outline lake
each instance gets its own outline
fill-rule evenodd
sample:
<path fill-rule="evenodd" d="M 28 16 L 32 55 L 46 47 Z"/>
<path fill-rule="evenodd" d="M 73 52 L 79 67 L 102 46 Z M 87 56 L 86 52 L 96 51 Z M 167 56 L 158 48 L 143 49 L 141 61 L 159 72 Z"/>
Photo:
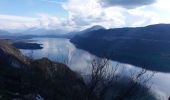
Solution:
<path fill-rule="evenodd" d="M 43 57 L 46 57 L 52 60 L 52 61 L 56 61 L 67 64 L 70 68 L 71 69 L 82 74 L 83 75 L 87 75 L 89 74 L 89 70 L 91 65 L 91 61 L 95 58 L 95 56 L 86 51 L 79 49 L 78 49 L 71 43 L 69 39 L 61 38 L 34 38 L 30 40 L 34 43 L 37 43 L 42 44 L 43 49 L 33 50 L 25 50 L 21 49 L 20 51 L 25 55 L 31 57 L 35 59 L 39 59 Z M 158 97 L 162 100 L 168 100 L 168 98 L 170 95 L 170 73 L 167 73 L 157 72 L 154 76 L 151 82 L 153 82 L 152 90 L 155 92 L 156 92 L 157 97 Z M 121 63 L 120 66 L 120 70 L 121 68 L 125 70 L 123 74 L 128 75 L 128 73 L 132 71 L 136 71 L 140 70 L 140 68 L 132 65 L 126 64 Z M 115 61 L 111 61 L 111 65 L 115 66 L 118 62 Z M 150 70 L 149 72 L 151 72 Z"/>

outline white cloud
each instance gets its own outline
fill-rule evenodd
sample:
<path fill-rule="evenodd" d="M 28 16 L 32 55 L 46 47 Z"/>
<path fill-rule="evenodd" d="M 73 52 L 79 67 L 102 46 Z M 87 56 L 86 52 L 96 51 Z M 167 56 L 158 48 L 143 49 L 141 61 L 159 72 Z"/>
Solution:
<path fill-rule="evenodd" d="M 150 24 L 165 23 L 170 23 L 170 10 L 169 12 L 170 6 L 168 5 L 170 2 L 169 0 L 159 0 L 154 4 L 145 6 L 144 4 L 140 7 L 132 9 L 127 9 L 119 6 L 119 7 L 115 6 L 103 7 L 99 2 L 99 0 L 68 0 L 67 2 L 63 2 L 61 3 L 63 8 L 68 12 L 68 17 L 66 18 L 61 18 L 59 17 L 46 14 L 39 14 L 35 17 L 24 17 L 5 15 L 0 15 L 0 29 L 7 29 L 5 30 L 12 29 L 26 29 L 34 27 L 50 29 L 63 29 L 72 31 L 73 30 L 79 30 L 84 29 L 88 27 L 90 27 L 94 25 L 101 25 L 107 28 L 124 27 L 129 27 L 134 26 L 132 27 L 141 26 L 145 26 Z M 45 0 L 43 1 L 48 1 L 52 3 L 55 0 Z"/>
<path fill-rule="evenodd" d="M 104 7 L 98 2 L 101 0 L 67 0 L 69 1 L 62 6 L 69 12 L 69 19 L 74 22 L 73 23 L 81 28 L 85 28 L 94 25 L 101 25 L 107 28 L 124 27 L 129 27 L 133 26 L 134 27 L 141 26 L 145 26 L 151 24 L 166 23 L 170 23 L 170 13 L 168 13 L 170 8 L 169 3 L 170 5 L 170 1 L 168 0 L 157 0 L 157 2 L 153 2 L 156 0 L 151 0 L 152 2 L 146 4 L 148 5 L 143 5 L 146 3 L 142 3 L 142 6 L 137 8 L 129 9 L 124 8 L 119 6 L 120 7 L 114 6 Z M 144 0 L 142 1 L 149 2 L 145 0 Z M 138 1 L 133 0 L 136 2 Z"/>
<path fill-rule="evenodd" d="M 7 15 L 0 15 L 0 28 L 3 29 L 9 29 L 24 28 L 33 27 L 38 25 L 37 20 L 36 18 L 26 17 L 13 16 Z"/>
<path fill-rule="evenodd" d="M 37 28 L 54 29 L 61 29 L 66 30 L 67 28 L 68 32 L 70 29 L 70 31 L 74 30 L 69 24 L 66 19 L 63 19 L 56 16 L 53 16 L 45 14 L 38 14 L 37 17 L 23 17 L 19 16 L 5 15 L 0 15 L 0 29 L 3 30 L 11 30 L 9 31 L 18 30 L 22 30 L 20 31 L 25 30 L 31 28 Z"/>
<path fill-rule="evenodd" d="M 95 25 L 101 25 L 107 28 L 114 27 L 119 27 L 123 25 L 124 25 L 124 16 L 122 16 L 122 8 L 115 7 L 109 8 L 103 8 L 98 1 L 99 0 L 69 0 L 68 2 L 63 5 L 63 6 L 69 13 L 69 20 L 71 20 L 74 24 L 75 25 L 80 28 L 84 28 Z"/>
<path fill-rule="evenodd" d="M 163 11 L 164 14 L 164 12 L 169 13 L 170 12 L 169 8 L 170 9 L 169 3 L 170 5 L 170 0 L 158 0 L 157 3 L 156 2 L 153 6 L 157 9 L 155 10 Z"/>
<path fill-rule="evenodd" d="M 145 26 L 151 24 L 166 23 L 170 23 L 170 11 L 168 11 L 168 7 L 170 10 L 170 6 L 166 5 L 169 3 L 170 3 L 170 1 L 166 0 L 158 0 L 160 1 L 156 1 L 158 2 L 154 4 L 153 5 L 141 7 L 136 9 L 129 10 L 128 13 L 134 17 L 136 17 L 133 19 L 137 19 L 139 20 L 134 23 L 132 23 L 132 26 Z"/>

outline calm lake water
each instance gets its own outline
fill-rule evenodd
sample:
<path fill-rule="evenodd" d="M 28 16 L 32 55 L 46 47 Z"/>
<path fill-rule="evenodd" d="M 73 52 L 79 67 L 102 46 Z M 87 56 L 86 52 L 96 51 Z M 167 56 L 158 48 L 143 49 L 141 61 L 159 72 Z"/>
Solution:
<path fill-rule="evenodd" d="M 33 43 L 38 43 L 42 44 L 43 48 L 44 49 L 36 50 L 19 50 L 25 55 L 31 57 L 35 59 L 39 59 L 43 57 L 46 57 L 54 61 L 65 63 L 73 70 L 78 72 L 84 75 L 87 75 L 89 72 L 91 61 L 96 57 L 86 51 L 78 49 L 68 40 L 70 39 L 58 38 L 33 38 L 35 39 L 31 39 Z M 159 99 L 160 100 L 168 100 L 168 98 L 170 95 L 170 73 L 165 73 L 157 72 L 151 81 L 153 84 L 152 89 L 155 94 Z M 126 64 L 121 63 L 120 66 L 119 70 L 124 69 L 124 71 L 123 71 L 125 75 L 128 75 L 129 72 L 132 72 L 140 70 L 141 69 L 132 65 Z M 111 61 L 111 65 L 113 66 L 117 64 L 119 62 L 113 61 Z M 151 72 L 150 70 L 149 73 Z"/>

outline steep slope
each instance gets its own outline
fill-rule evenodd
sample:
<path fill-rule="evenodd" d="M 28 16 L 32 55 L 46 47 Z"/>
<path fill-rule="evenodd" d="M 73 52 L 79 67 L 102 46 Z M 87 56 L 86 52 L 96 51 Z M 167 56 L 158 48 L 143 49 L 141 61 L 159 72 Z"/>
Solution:
<path fill-rule="evenodd" d="M 43 58 L 38 60 L 32 60 L 24 56 L 15 48 L 10 45 L 9 45 L 7 41 L 0 41 L 0 43 L 2 43 L 0 47 L 1 52 L 0 61 L 0 100 L 103 100 L 96 95 L 98 95 L 98 91 L 94 92 L 96 91 L 91 91 L 91 84 L 85 84 L 81 77 L 76 73 L 70 70 L 66 65 L 48 60 L 47 58 Z M 113 95 L 111 95 L 109 100 L 113 100 L 111 97 L 115 96 L 120 98 L 124 90 L 125 92 L 125 87 L 123 89 L 122 86 L 126 86 L 128 87 L 127 83 L 123 82 L 120 81 L 115 87 L 109 87 L 109 90 L 105 90 L 105 93 L 111 94 Z M 149 98 L 145 100 L 155 100 L 154 96 L 144 87 L 142 85 L 142 87 Z M 102 80 L 98 80 L 98 81 L 102 81 L 102 83 L 108 80 L 102 78 Z M 140 95 L 141 91 L 138 90 L 134 92 Z M 107 94 L 105 98 L 109 98 Z M 10 59 L 10 62 L 9 62 L 6 60 Z M 12 62 L 18 62 L 14 64 Z M 97 86 L 97 90 L 98 90 L 99 87 Z M 130 95 L 130 100 L 132 99 Z M 24 60 L 24 59 L 28 59 L 29 60 Z M 136 97 L 136 94 L 133 96 Z M 141 95 L 139 98 L 141 99 Z M 14 66 L 17 65 L 18 67 Z M 116 83 L 118 82 L 117 80 Z"/>
<path fill-rule="evenodd" d="M 83 93 L 86 89 L 85 85 L 81 77 L 74 72 L 69 69 L 66 65 L 48 60 L 47 58 L 43 58 L 38 60 L 32 60 L 24 56 L 15 48 L 8 44 L 8 42 L 6 41 L 1 40 L 0 43 L 0 95 L 0 99 L 5 100 L 21 99 L 22 100 L 41 100 L 42 97 L 45 100 L 83 100 Z"/>
<path fill-rule="evenodd" d="M 77 35 L 81 35 L 80 34 L 82 35 L 80 36 L 87 35 L 86 33 L 93 31 L 102 30 L 100 29 L 105 29 L 105 28 L 99 25 L 98 25 L 91 27 L 81 31 L 76 31 L 70 32 L 66 34 L 65 33 L 65 37 L 70 39 Z"/>
<path fill-rule="evenodd" d="M 83 37 L 87 37 L 91 34 L 86 34 L 94 31 L 103 30 L 105 30 L 105 28 L 99 25 L 97 25 L 86 29 L 76 33 L 78 34 L 76 35 L 81 35 Z"/>
<path fill-rule="evenodd" d="M 151 70 L 158 71 L 169 72 L 170 70 L 170 61 L 169 63 L 170 57 L 170 46 L 169 48 L 170 42 L 170 24 L 158 24 L 156 25 L 152 25 L 144 27 L 130 28 L 125 28 L 109 29 L 107 30 L 103 29 L 95 31 L 93 31 L 85 33 L 83 33 L 87 35 L 82 35 L 80 34 L 75 36 L 71 41 L 72 42 L 79 48 L 84 49 L 98 56 L 107 56 L 107 57 L 120 62 L 131 64 L 141 67 L 144 67 Z"/>
<path fill-rule="evenodd" d="M 84 30 L 82 32 L 86 33 L 89 32 L 98 30 L 105 29 L 103 26 L 97 25 L 92 27 L 91 27 Z"/>
<path fill-rule="evenodd" d="M 82 79 L 76 73 L 72 71 L 65 65 L 64 64 L 51 62 L 51 61 L 45 58 L 42 59 L 33 61 L 31 64 L 31 68 L 33 75 L 33 81 L 34 87 L 37 87 L 37 89 L 42 96 L 43 94 L 43 97 L 49 100 L 77 100 L 77 98 L 84 100 L 83 99 L 83 91 L 85 91 L 85 84 L 84 84 Z M 37 77 L 34 77 L 35 76 Z"/>
<path fill-rule="evenodd" d="M 0 60 L 7 64 L 8 64 L 15 67 L 20 67 L 25 64 L 29 64 L 29 58 L 26 57 L 21 54 L 20 51 L 9 44 L 8 41 L 4 40 L 0 40 Z"/>

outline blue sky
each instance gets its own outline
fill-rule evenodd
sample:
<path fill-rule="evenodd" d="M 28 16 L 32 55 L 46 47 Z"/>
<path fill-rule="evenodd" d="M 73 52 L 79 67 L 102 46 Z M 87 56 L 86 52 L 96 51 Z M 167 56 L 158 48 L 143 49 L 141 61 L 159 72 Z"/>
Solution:
<path fill-rule="evenodd" d="M 32 17 L 35 16 L 40 13 L 40 14 L 42 13 L 58 16 L 63 17 L 67 17 L 68 15 L 66 11 L 65 11 L 60 3 L 65 2 L 67 1 L 65 0 L 0 0 L 0 14 L 10 15 L 21 16 L 28 16 Z"/>
<path fill-rule="evenodd" d="M 91 27 L 95 25 L 100 25 L 106 28 L 130 27 L 146 26 L 146 25 L 162 23 L 170 23 L 170 0 L 0 0 L 0 29 L 9 31 L 18 30 L 23 31 L 32 28 L 56 29 L 61 30 L 71 31 L 82 30 Z"/>

